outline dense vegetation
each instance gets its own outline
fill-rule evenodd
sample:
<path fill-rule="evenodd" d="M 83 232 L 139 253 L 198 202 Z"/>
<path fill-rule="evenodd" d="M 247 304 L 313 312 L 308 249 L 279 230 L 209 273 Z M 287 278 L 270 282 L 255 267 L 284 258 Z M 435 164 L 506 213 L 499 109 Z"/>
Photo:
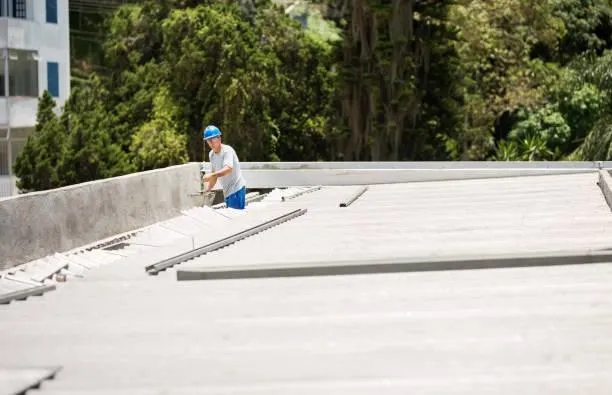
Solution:
<path fill-rule="evenodd" d="M 210 122 L 220 126 L 227 142 L 235 147 L 242 161 L 381 160 L 612 160 L 612 45 L 612 0 L 313 0 L 302 13 L 287 15 L 282 7 L 268 0 L 146 0 L 121 7 L 107 19 L 102 68 L 75 86 L 70 99 L 59 116 L 53 113 L 53 100 L 46 94 L 40 100 L 37 127 L 14 166 L 22 191 L 44 189 L 202 159 L 201 129 Z"/>

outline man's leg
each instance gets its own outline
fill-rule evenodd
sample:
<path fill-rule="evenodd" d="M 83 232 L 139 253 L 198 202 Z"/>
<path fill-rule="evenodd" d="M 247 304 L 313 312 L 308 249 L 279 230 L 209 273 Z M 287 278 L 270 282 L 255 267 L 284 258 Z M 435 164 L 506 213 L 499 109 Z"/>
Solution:
<path fill-rule="evenodd" d="M 226 200 L 226 204 L 228 208 L 240 209 L 244 209 L 246 204 L 246 189 L 244 186 L 243 188 L 227 197 Z"/>

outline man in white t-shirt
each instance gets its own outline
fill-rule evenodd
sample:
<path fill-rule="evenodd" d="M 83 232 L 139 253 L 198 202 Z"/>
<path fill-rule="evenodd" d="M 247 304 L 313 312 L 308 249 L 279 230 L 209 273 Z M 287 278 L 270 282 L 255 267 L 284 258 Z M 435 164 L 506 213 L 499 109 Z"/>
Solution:
<path fill-rule="evenodd" d="M 220 180 L 225 200 L 227 207 L 237 209 L 244 209 L 246 204 L 246 183 L 241 173 L 240 164 L 239 160 L 235 151 L 232 147 L 221 142 L 221 131 L 215 126 L 211 125 L 206 127 L 203 133 L 203 137 L 211 149 L 209 154 L 209 158 L 211 165 L 211 173 L 205 174 L 203 181 L 207 183 L 206 192 L 210 191 L 215 185 L 218 179 Z"/>

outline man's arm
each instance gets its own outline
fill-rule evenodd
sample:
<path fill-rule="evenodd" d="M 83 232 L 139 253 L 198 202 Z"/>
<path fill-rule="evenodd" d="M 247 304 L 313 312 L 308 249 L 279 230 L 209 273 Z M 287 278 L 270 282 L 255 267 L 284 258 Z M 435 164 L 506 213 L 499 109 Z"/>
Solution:
<path fill-rule="evenodd" d="M 208 183 L 208 187 L 206 189 L 207 192 L 211 190 L 215 187 L 216 182 L 219 177 L 222 177 L 230 173 L 233 169 L 227 165 L 225 165 L 222 169 L 210 173 L 205 175 L 204 177 L 204 181 Z"/>
<path fill-rule="evenodd" d="M 215 171 L 213 168 L 210 174 L 205 175 L 205 181 L 209 182 L 209 188 L 213 188 L 218 178 L 225 176 L 229 174 L 233 171 L 234 156 L 235 154 L 233 150 L 230 150 L 230 152 L 226 152 L 223 157 L 223 167 L 219 170 Z"/>
<path fill-rule="evenodd" d="M 212 181 L 216 182 L 217 178 L 222 177 L 230 173 L 234 169 L 226 165 L 223 168 L 217 171 L 214 171 L 205 175 L 204 178 L 205 181 Z"/>
<path fill-rule="evenodd" d="M 221 169 L 213 173 L 214 174 L 216 178 L 225 176 L 226 175 L 232 172 L 232 167 L 226 165 Z"/>

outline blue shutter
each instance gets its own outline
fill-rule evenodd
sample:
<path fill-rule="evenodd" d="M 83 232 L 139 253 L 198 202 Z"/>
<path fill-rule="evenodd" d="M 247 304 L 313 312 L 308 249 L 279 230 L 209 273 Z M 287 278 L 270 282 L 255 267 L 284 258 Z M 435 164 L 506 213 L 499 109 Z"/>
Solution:
<path fill-rule="evenodd" d="M 49 23 L 56 23 L 58 22 L 57 1 L 58 0 L 46 0 L 46 22 Z"/>
<path fill-rule="evenodd" d="M 47 89 L 53 97 L 59 97 L 59 67 L 58 63 L 54 62 L 47 62 L 47 77 L 48 85 Z"/>

